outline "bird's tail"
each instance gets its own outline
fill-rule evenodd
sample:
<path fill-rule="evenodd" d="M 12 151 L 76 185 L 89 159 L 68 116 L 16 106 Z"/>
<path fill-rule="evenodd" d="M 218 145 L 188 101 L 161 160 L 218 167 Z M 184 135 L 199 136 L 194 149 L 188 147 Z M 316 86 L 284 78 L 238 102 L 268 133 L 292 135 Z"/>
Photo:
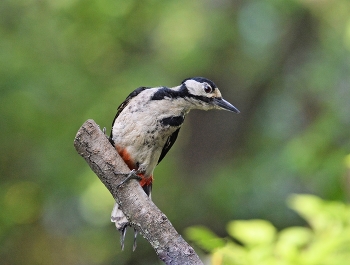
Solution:
<path fill-rule="evenodd" d="M 121 233 L 121 248 L 123 251 L 124 247 L 124 243 L 126 234 L 127 227 L 131 225 L 130 224 L 129 222 L 117 203 L 115 203 L 111 215 L 111 222 L 114 222 L 117 230 Z M 133 251 L 135 251 L 137 245 L 136 243 L 137 233 L 138 235 L 137 230 L 134 229 L 134 236 Z"/>
<path fill-rule="evenodd" d="M 121 245 L 122 251 L 124 248 L 124 244 L 126 232 L 128 226 L 131 226 L 128 220 L 123 212 L 119 207 L 118 203 L 115 203 L 111 214 L 111 222 L 114 222 L 117 230 L 121 233 Z M 151 182 L 150 184 L 142 186 L 142 187 L 147 195 L 151 198 L 152 184 Z M 136 229 L 134 229 L 134 235 L 133 252 L 136 248 L 136 241 L 137 235 L 138 233 Z"/>
<path fill-rule="evenodd" d="M 119 209 L 119 206 L 116 202 L 115 204 L 112 211 L 111 216 L 111 222 L 114 222 L 117 230 L 121 232 L 123 231 L 126 226 L 128 226 L 129 223 L 126 217 L 122 211 L 123 210 Z"/>

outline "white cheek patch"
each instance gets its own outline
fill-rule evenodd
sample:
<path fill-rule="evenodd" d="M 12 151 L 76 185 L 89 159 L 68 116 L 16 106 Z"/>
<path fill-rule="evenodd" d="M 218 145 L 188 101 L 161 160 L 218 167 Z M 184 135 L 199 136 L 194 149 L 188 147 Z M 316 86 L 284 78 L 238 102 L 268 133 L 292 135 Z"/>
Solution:
<path fill-rule="evenodd" d="M 200 83 L 194 80 L 190 80 L 192 79 L 185 81 L 185 84 L 189 91 L 192 95 L 210 97 L 218 97 L 218 98 L 222 97 L 221 93 L 218 88 L 214 88 L 214 91 L 211 93 L 206 93 L 204 89 L 206 84 L 210 86 L 210 84 L 206 83 Z"/>
<path fill-rule="evenodd" d="M 190 94 L 194 95 L 203 96 L 205 94 L 204 89 L 204 88 L 203 84 L 191 79 L 185 82 L 185 84 L 190 93 Z"/>

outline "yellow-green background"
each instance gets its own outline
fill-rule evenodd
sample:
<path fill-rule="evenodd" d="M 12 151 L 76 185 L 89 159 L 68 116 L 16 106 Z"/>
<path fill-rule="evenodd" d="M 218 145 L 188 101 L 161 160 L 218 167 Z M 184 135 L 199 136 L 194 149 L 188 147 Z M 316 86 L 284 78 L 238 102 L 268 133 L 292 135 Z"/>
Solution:
<path fill-rule="evenodd" d="M 285 206 L 286 198 L 292 193 L 312 193 L 326 199 L 347 201 L 350 190 L 349 178 L 344 161 L 350 149 L 350 2 L 346 0 L 271 0 L 241 1 L 219 0 L 192 1 L 128 0 L 1 0 L 0 5 L 0 264 L 88 264 L 160 264 L 149 243 L 140 237 L 137 251 L 132 253 L 132 237 L 128 235 L 124 253 L 120 250 L 119 235 L 108 219 L 114 200 L 74 149 L 73 140 L 78 129 L 86 119 L 92 118 L 109 132 L 117 107 L 132 90 L 140 86 L 176 86 L 185 78 L 192 76 L 206 76 L 217 84 L 225 98 L 242 111 L 239 115 L 217 111 L 207 112 L 193 111 L 187 118 L 175 146 L 156 170 L 152 198 L 181 234 L 189 225 L 205 225 L 220 235 L 225 235 L 225 226 L 230 220 L 257 218 L 269 220 L 279 228 L 303 223 L 299 217 Z"/>

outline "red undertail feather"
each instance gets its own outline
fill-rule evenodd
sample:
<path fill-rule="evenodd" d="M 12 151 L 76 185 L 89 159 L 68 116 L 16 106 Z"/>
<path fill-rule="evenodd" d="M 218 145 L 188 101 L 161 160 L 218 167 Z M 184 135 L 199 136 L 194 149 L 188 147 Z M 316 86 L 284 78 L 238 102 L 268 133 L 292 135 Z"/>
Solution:
<path fill-rule="evenodd" d="M 118 153 L 127 165 L 128 166 L 130 170 L 135 169 L 137 170 L 134 160 L 132 159 L 130 154 L 129 154 L 125 148 L 122 148 L 118 146 L 116 146 L 116 149 Z M 153 176 L 147 177 L 143 175 L 145 174 L 136 174 L 141 177 L 140 183 L 141 187 L 144 187 L 149 186 L 152 184 L 153 180 Z"/>
<path fill-rule="evenodd" d="M 129 168 L 129 169 L 133 170 L 131 169 L 136 169 L 135 166 L 135 164 L 129 153 L 128 153 L 126 149 L 121 148 L 118 146 L 116 146 L 116 149 L 118 153 L 127 165 Z"/>
<path fill-rule="evenodd" d="M 141 187 L 148 186 L 152 184 L 153 180 L 153 176 L 147 177 L 146 177 L 142 174 L 138 174 L 138 177 L 139 175 L 142 179 L 141 178 L 140 183 Z"/>

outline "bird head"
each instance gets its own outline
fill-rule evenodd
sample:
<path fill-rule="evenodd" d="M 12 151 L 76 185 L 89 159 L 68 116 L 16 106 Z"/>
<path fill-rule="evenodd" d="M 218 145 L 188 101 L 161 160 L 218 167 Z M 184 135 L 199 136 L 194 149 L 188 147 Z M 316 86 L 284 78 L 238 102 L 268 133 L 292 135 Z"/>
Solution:
<path fill-rule="evenodd" d="M 215 84 L 215 83 L 208 79 L 201 77 L 191 77 L 193 78 L 188 78 L 182 81 L 182 86 L 186 87 L 191 97 L 189 98 L 194 105 L 199 109 L 207 110 L 212 109 L 218 109 L 231 111 L 236 113 L 240 113 L 240 111 L 230 103 L 224 99 L 222 97 L 221 93 Z"/>

